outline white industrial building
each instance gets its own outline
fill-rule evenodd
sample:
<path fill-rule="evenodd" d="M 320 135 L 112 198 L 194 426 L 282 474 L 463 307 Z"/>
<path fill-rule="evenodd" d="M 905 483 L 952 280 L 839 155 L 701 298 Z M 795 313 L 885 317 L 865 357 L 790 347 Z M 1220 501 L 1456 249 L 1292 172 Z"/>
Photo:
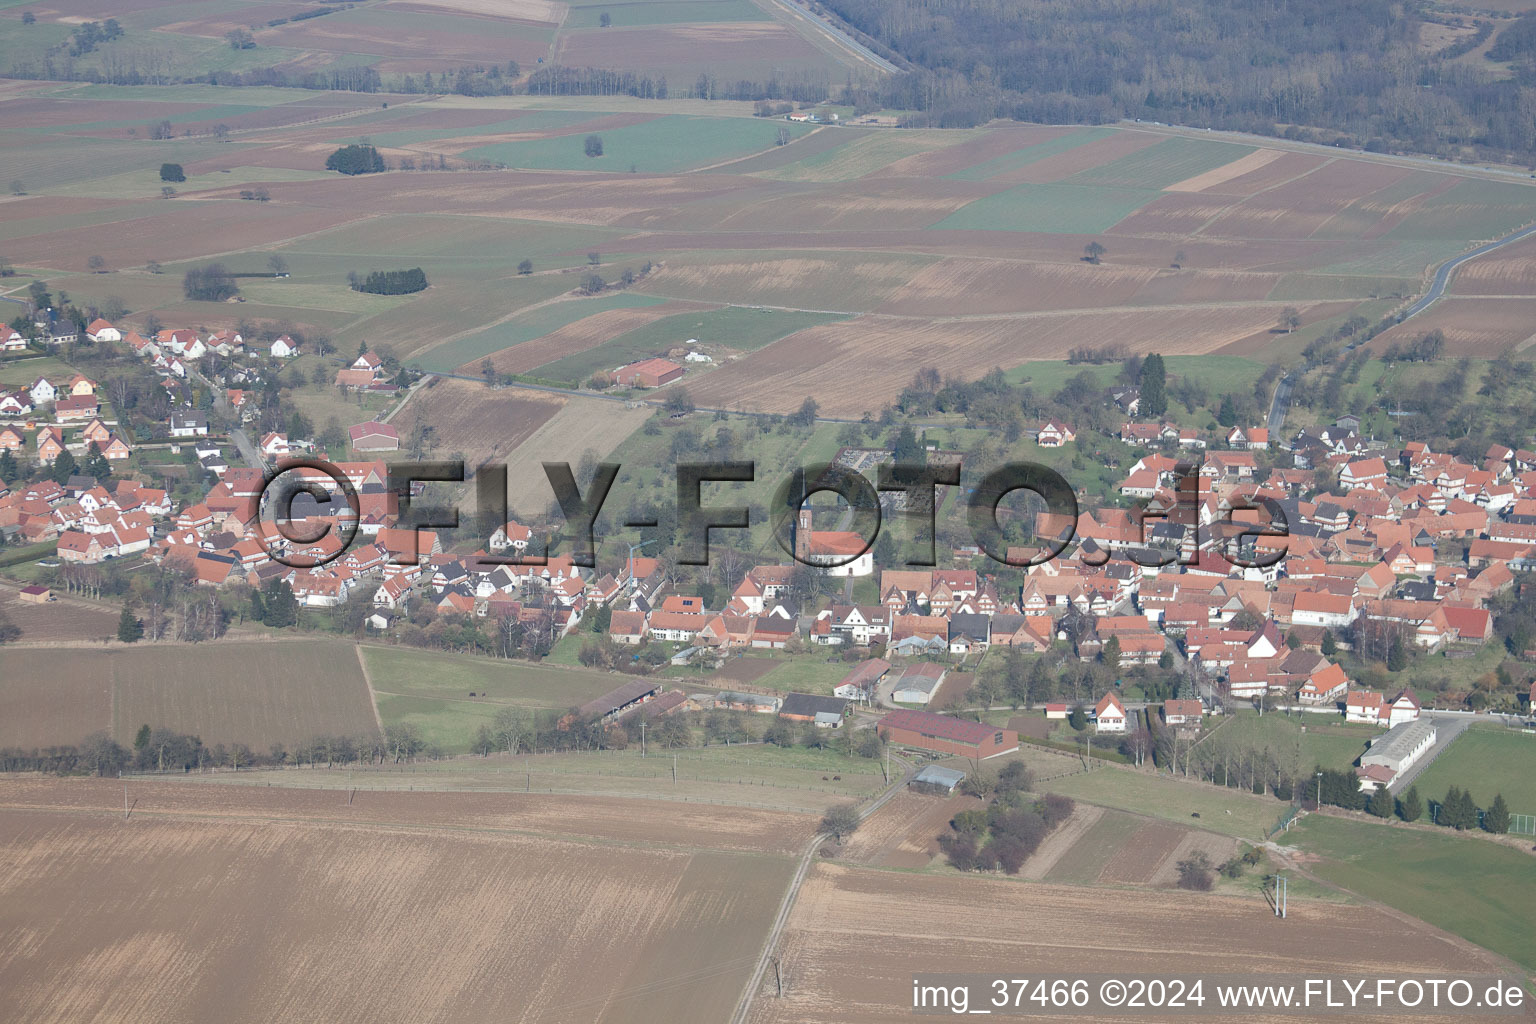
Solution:
<path fill-rule="evenodd" d="M 1361 789 L 1368 790 L 1390 785 L 1408 769 L 1420 760 L 1435 743 L 1437 734 L 1433 720 L 1420 719 L 1400 724 L 1372 740 L 1369 749 L 1360 759 L 1360 767 L 1357 771 Z"/>

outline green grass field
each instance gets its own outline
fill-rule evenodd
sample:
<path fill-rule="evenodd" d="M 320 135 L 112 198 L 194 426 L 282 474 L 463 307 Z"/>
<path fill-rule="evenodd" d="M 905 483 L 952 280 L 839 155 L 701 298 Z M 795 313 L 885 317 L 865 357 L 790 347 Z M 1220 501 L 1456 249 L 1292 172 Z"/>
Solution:
<path fill-rule="evenodd" d="M 601 24 L 600 18 L 603 13 L 609 13 L 612 29 L 621 29 L 627 27 L 698 23 L 767 20 L 765 12 L 747 0 L 620 0 L 616 3 L 600 3 L 572 6 L 562 29 L 598 28 Z"/>
<path fill-rule="evenodd" d="M 1512 812 L 1536 815 L 1536 735 L 1495 727 L 1466 729 L 1415 781 L 1421 795 L 1428 799 L 1440 800 L 1453 785 L 1470 791 L 1479 806 L 1486 809 L 1501 792 Z"/>
<path fill-rule="evenodd" d="M 502 323 L 430 350 L 417 361 L 428 370 L 449 371 L 518 344 L 533 340 L 583 318 L 605 311 L 622 308 L 637 308 L 660 304 L 667 301 L 626 291 L 584 299 L 556 303 L 531 310 Z"/>
<path fill-rule="evenodd" d="M 1278 714 L 1259 716 L 1256 712 L 1240 711 L 1219 726 L 1219 734 L 1225 741 L 1259 749 L 1268 748 L 1275 751 L 1298 751 L 1301 769 L 1309 773 L 1315 764 L 1334 769 L 1343 769 L 1351 765 L 1365 750 L 1369 738 L 1380 734 L 1381 730 L 1372 726 L 1350 725 L 1315 714 L 1308 714 L 1293 718 Z"/>
<path fill-rule="evenodd" d="M 1255 841 L 1268 834 L 1288 805 L 1273 799 L 1202 784 L 1107 767 L 1088 773 L 1070 776 L 1044 784 L 1047 790 L 1062 793 L 1085 802 L 1157 817 L 1182 824 L 1193 824 L 1192 814 L 1200 813 L 1200 827 Z"/>
<path fill-rule="evenodd" d="M 580 352 L 538 367 L 531 375 L 542 379 L 581 382 L 593 374 L 661 353 L 694 337 L 706 344 L 724 345 L 748 352 L 806 328 L 845 319 L 839 315 L 731 307 L 726 309 L 678 314 L 635 328 L 595 348 Z"/>
<path fill-rule="evenodd" d="M 841 682 L 851 668 L 849 664 L 839 661 L 828 662 L 825 658 L 808 656 L 787 660 L 757 681 L 756 685 L 769 687 L 788 692 L 796 692 L 830 696 L 833 688 Z"/>
<path fill-rule="evenodd" d="M 506 119 L 479 125 L 457 127 L 447 131 L 441 128 L 407 129 L 369 133 L 369 139 L 374 145 L 407 148 L 448 137 L 468 137 L 516 132 L 531 132 L 549 129 L 570 127 L 600 117 L 601 113 L 596 111 L 540 110 L 516 111 L 508 110 Z M 355 136 L 339 136 L 334 140 L 339 146 L 356 140 Z"/>
<path fill-rule="evenodd" d="M 1516 961 L 1527 969 L 1536 970 L 1536 948 L 1529 908 L 1536 906 L 1536 873 L 1527 854 L 1472 837 L 1393 827 L 1314 814 L 1288 833 L 1285 841 L 1324 858 L 1309 867 L 1318 876 L 1413 915 Z"/>
<path fill-rule="evenodd" d="M 1222 142 L 1180 138 L 1170 138 L 1097 167 L 1077 173 L 1066 181 L 1076 184 L 1159 189 L 1224 165 L 1253 152 L 1254 147 Z"/>
<path fill-rule="evenodd" d="M 827 182 L 853 180 L 874 172 L 902 158 L 958 144 L 974 136 L 968 131 L 924 131 L 894 132 L 878 129 L 838 129 L 850 139 L 841 145 L 780 168 L 759 172 L 757 176 L 786 181 L 820 181 Z"/>
<path fill-rule="evenodd" d="M 443 700 L 470 700 L 469 692 L 496 703 L 563 711 L 616 688 L 625 681 L 620 677 L 582 670 L 553 669 L 519 661 L 454 656 L 393 647 L 365 646 L 363 650 L 371 682 L 376 692 Z"/>
<path fill-rule="evenodd" d="M 643 123 L 601 132 L 603 156 L 589 157 L 584 154 L 585 135 L 577 134 L 549 139 L 501 143 L 470 149 L 463 154 L 466 159 L 488 161 L 516 168 L 624 171 L 629 169 L 649 173 L 675 172 L 741 157 L 773 147 L 781 129 L 796 137 L 810 130 L 808 126 L 776 120 L 668 115 Z"/>
<path fill-rule="evenodd" d="M 930 227 L 949 230 L 993 230 L 1077 234 L 1101 233 L 1159 195 L 1153 190 L 1058 183 L 1023 185 L 971 202 Z"/>
<path fill-rule="evenodd" d="M 1045 158 L 1112 135 L 1115 129 L 1106 127 L 1094 127 L 1081 129 L 1053 139 L 1023 147 L 1013 152 L 994 157 L 945 176 L 951 179 L 970 181 L 983 181 L 1021 168 Z"/>
<path fill-rule="evenodd" d="M 499 709 L 510 705 L 537 715 L 559 713 L 618 687 L 623 678 L 577 669 L 541 667 L 524 662 L 454 656 L 407 649 L 369 646 L 362 648 L 384 725 L 414 723 L 428 743 L 448 753 L 467 752 L 480 725 L 490 725 Z"/>
<path fill-rule="evenodd" d="M 1386 234 L 1388 240 L 1454 239 L 1468 241 L 1489 240 L 1503 236 L 1536 219 L 1536 188 L 1531 185 L 1471 179 L 1458 182 L 1445 192 L 1426 201 L 1420 209 Z"/>

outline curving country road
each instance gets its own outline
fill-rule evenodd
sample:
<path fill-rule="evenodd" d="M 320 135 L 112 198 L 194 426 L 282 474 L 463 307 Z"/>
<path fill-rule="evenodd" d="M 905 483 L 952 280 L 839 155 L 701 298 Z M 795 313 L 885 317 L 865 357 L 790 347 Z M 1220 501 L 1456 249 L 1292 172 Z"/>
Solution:
<path fill-rule="evenodd" d="M 1532 224 L 1514 233 L 1447 260 L 1438 267 L 1428 291 L 1396 318 L 1401 323 L 1421 312 L 1443 297 L 1453 275 L 1462 265 L 1488 253 L 1536 234 L 1536 224 Z M 1273 433 L 1278 432 L 1284 425 L 1294 387 L 1300 377 L 1314 367 L 1308 362 L 1291 371 L 1277 385 L 1267 420 L 1267 427 Z M 1357 339 L 1346 346 L 1344 351 L 1351 351 L 1363 343 Z"/>
<path fill-rule="evenodd" d="M 1518 232 L 1482 246 L 1452 259 L 1441 265 L 1437 271 L 1428 292 L 1405 311 L 1399 319 L 1399 323 L 1417 314 L 1442 297 L 1451 277 L 1460 266 L 1487 253 L 1522 239 L 1536 233 L 1536 224 L 1532 224 Z"/>

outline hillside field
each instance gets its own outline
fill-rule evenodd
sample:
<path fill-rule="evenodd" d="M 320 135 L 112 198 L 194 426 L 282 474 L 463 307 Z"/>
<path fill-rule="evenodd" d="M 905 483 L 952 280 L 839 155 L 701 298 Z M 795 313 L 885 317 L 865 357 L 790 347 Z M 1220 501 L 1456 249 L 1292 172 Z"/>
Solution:
<path fill-rule="evenodd" d="M 1536 219 L 1536 186 L 1473 172 L 1137 125 L 1083 128 L 1015 124 L 953 131 L 810 125 L 752 116 L 749 104 L 608 97 L 358 97 L 279 89 L 147 88 L 21 83 L 0 100 L 0 174 L 19 183 L 0 232 L 6 259 L 85 303 L 121 297 L 137 327 L 152 313 L 163 323 L 217 327 L 264 320 L 327 333 L 341 349 L 364 343 L 427 369 L 477 376 L 486 357 L 498 371 L 570 382 L 696 336 L 717 356 L 687 387 L 702 404 L 786 414 L 810 396 L 830 415 L 876 414 L 927 361 L 961 378 L 1062 360 L 1076 346 L 1119 346 L 1194 361 L 1216 354 L 1261 367 L 1296 355 L 1311 335 L 1354 314 L 1378 318 L 1415 292 L 1432 264 Z M 467 53 L 504 36 L 575 54 L 615 46 L 658 55 L 688 39 L 696 60 L 804 27 L 740 0 L 639 0 L 612 8 L 533 3 L 515 20 L 458 0 L 413 5 L 392 1 L 258 31 L 323 63 L 344 30 L 379 39 L 379 62 L 404 67 L 390 40 L 406 24 Z M 1530 343 L 1528 247 L 1468 267 L 1449 299 L 1377 342 L 1443 326 L 1450 355 L 1489 357 Z M 290 279 L 249 278 L 240 307 L 185 301 L 178 277 L 215 256 L 241 274 L 258 274 L 273 250 L 290 260 Z M 420 265 L 432 285 L 412 296 L 364 296 L 347 288 L 347 273 Z M 332 149 L 367 137 L 398 169 L 351 179 L 322 170 Z M 640 276 L 631 286 L 581 298 L 577 287 L 590 271 L 615 282 L 627 268 Z M 189 179 L 163 201 L 156 169 L 166 159 L 184 164 Z M 1272 329 L 1287 305 L 1304 318 L 1295 336 Z M 148 126 L 170 120 L 175 139 L 148 140 Z M 1090 240 L 1106 249 L 1098 266 L 1081 258 Z M 603 156 L 585 156 L 586 136 L 602 137 Z M 17 292 L 31 280 L 24 272 L 0 289 Z M 186 20 L 144 32 L 190 32 Z M 485 40 L 471 38 L 476 19 L 489 21 Z M 91 256 L 103 258 L 105 274 L 86 273 Z M 608 9 L 614 28 L 587 24 Z M 259 184 L 270 201 L 242 200 Z"/>

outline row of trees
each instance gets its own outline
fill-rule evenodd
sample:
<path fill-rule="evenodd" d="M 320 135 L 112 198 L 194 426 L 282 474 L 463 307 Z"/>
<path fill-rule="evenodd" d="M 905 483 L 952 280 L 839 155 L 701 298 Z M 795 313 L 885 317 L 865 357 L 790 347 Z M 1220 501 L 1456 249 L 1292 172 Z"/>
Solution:
<path fill-rule="evenodd" d="M 183 292 L 186 299 L 194 301 L 226 301 L 238 295 L 239 291 L 234 276 L 222 262 L 216 262 L 190 269 L 185 274 L 183 280 Z"/>
<path fill-rule="evenodd" d="M 371 270 L 365 277 L 351 271 L 348 276 L 349 285 L 356 291 L 385 295 L 398 295 L 415 293 L 426 289 L 429 283 L 424 272 L 420 267 L 407 269 L 385 271 Z"/>
<path fill-rule="evenodd" d="M 339 148 L 329 155 L 325 164 L 326 169 L 349 175 L 356 175 L 386 171 L 384 159 L 374 146 L 367 144 L 353 144 Z"/>

